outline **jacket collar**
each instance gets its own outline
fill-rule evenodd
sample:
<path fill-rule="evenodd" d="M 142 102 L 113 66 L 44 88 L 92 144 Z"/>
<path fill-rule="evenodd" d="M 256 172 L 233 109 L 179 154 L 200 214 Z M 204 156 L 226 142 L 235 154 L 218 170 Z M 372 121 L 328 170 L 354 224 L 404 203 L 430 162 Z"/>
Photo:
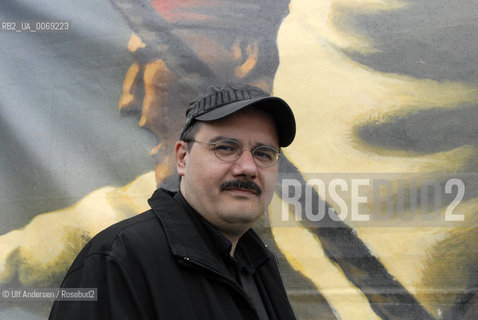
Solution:
<path fill-rule="evenodd" d="M 205 238 L 206 231 L 203 226 L 194 222 L 183 207 L 174 198 L 176 192 L 174 192 L 160 188 L 155 191 L 153 195 L 148 201 L 155 214 L 161 222 L 166 234 L 167 239 L 173 255 L 182 258 L 186 258 L 207 266 L 216 270 L 222 273 L 227 273 L 226 267 L 214 245 L 208 242 Z M 251 264 L 255 267 L 259 266 L 272 257 L 272 255 L 254 231 L 250 229 L 242 236 L 240 241 L 248 250 L 248 254 Z"/>

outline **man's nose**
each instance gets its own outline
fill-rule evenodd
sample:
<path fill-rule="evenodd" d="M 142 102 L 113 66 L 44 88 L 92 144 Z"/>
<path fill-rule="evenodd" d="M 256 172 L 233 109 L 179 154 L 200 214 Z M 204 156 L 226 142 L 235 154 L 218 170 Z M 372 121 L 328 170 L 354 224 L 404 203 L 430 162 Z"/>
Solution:
<path fill-rule="evenodd" d="M 252 150 L 249 148 L 245 148 L 239 158 L 234 162 L 233 169 L 233 174 L 236 176 L 245 176 L 252 179 L 256 177 L 258 168 L 256 163 L 252 154 Z"/>

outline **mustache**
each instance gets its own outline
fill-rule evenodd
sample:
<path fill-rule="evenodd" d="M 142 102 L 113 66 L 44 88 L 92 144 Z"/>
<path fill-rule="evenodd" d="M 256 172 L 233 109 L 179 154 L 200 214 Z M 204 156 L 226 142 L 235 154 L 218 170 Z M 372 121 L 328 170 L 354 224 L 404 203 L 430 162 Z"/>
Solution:
<path fill-rule="evenodd" d="M 252 181 L 246 181 L 237 179 L 235 180 L 231 180 L 223 182 L 220 186 L 220 190 L 222 191 L 227 189 L 234 188 L 246 189 L 253 190 L 258 196 L 262 194 L 262 190 L 257 184 Z"/>

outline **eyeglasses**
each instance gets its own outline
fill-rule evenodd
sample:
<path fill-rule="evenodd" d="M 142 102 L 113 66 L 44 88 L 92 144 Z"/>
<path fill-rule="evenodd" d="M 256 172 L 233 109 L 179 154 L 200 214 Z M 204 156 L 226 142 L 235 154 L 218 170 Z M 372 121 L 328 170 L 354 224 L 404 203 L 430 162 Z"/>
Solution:
<path fill-rule="evenodd" d="M 208 144 L 214 152 L 217 158 L 223 161 L 229 162 L 233 162 L 239 159 L 245 149 L 250 149 L 254 160 L 257 166 L 265 168 L 270 167 L 276 164 L 280 154 L 278 150 L 273 147 L 260 145 L 255 147 L 251 146 L 244 146 L 240 143 L 234 140 L 224 139 L 213 142 L 197 140 L 190 140 L 185 142 L 195 142 Z"/>

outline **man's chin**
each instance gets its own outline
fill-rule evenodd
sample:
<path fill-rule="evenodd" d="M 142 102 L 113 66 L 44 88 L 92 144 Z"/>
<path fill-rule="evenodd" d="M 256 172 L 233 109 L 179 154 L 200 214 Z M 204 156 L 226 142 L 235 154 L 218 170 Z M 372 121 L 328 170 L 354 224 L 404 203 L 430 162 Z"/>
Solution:
<path fill-rule="evenodd" d="M 228 217 L 228 223 L 238 225 L 242 225 L 248 228 L 252 227 L 252 226 L 258 219 L 262 215 L 247 215 L 243 214 L 240 216 L 237 215 Z"/>
<path fill-rule="evenodd" d="M 231 192 L 225 192 L 225 197 L 222 198 L 222 209 L 223 217 L 228 220 L 229 223 L 241 223 L 252 224 L 261 216 L 265 213 L 265 207 L 263 203 L 261 198 L 256 195 L 247 195 L 243 197 L 241 193 Z"/>
<path fill-rule="evenodd" d="M 227 211 L 228 212 L 224 212 L 224 218 L 230 223 L 248 224 L 252 224 L 265 213 L 255 208 L 253 209 L 249 206 L 236 206 L 233 208 L 229 207 Z"/>

